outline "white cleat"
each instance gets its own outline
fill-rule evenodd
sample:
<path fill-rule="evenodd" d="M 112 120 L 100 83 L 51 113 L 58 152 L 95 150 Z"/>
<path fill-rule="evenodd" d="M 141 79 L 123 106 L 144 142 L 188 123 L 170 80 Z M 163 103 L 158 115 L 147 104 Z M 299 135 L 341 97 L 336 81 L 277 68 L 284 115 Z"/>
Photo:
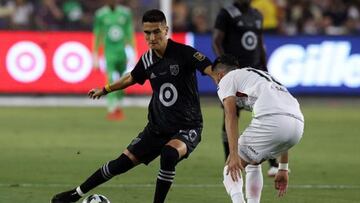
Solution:
<path fill-rule="evenodd" d="M 277 175 L 278 169 L 279 168 L 272 166 L 271 166 L 267 172 L 268 176 L 271 177 L 275 177 L 276 173 Z M 288 173 L 290 173 L 290 169 L 288 169 Z"/>
<path fill-rule="evenodd" d="M 275 177 L 276 173 L 277 175 L 278 169 L 279 168 L 272 166 L 271 166 L 267 172 L 268 176 L 271 177 Z"/>

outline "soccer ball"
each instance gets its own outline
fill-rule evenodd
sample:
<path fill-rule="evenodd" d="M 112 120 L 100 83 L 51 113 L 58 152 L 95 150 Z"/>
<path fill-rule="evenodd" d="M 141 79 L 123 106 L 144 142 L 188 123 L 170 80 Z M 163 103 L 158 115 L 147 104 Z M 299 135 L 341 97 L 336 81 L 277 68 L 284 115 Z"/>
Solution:
<path fill-rule="evenodd" d="M 105 196 L 97 194 L 92 194 L 94 195 L 91 195 L 85 198 L 82 202 L 83 203 L 110 203 L 110 202 Z"/>

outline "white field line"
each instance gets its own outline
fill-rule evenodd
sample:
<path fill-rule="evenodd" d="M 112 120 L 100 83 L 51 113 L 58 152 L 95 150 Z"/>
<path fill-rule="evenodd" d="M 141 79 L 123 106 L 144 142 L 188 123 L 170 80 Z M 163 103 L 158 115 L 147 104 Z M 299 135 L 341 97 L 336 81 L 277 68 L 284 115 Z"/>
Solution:
<path fill-rule="evenodd" d="M 289 185 L 289 188 L 300 189 L 360 189 L 360 185 L 338 185 L 334 184 L 330 185 L 322 184 L 319 185 L 315 184 L 300 184 L 296 185 Z M 51 188 L 66 187 L 73 187 L 75 186 L 70 184 L 44 183 L 22 183 L 10 184 L 0 183 L 0 187 L 2 188 L 9 187 L 15 187 L 34 188 L 53 187 Z M 151 188 L 155 187 L 155 184 L 106 184 L 101 186 L 101 187 L 108 188 Z M 173 187 L 184 188 L 221 188 L 224 186 L 221 184 L 173 184 Z M 264 185 L 264 187 L 273 187 L 273 185 Z"/>

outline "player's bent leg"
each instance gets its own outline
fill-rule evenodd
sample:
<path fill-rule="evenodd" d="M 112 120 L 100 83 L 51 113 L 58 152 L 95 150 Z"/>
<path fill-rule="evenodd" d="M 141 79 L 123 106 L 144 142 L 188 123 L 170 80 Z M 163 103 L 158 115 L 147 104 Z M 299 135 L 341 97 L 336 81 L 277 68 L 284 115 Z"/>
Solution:
<path fill-rule="evenodd" d="M 227 166 L 224 167 L 223 176 L 224 178 L 223 183 L 227 192 L 230 196 L 232 200 L 232 203 L 245 203 L 244 199 L 243 190 L 243 180 L 240 172 L 240 176 L 239 181 L 235 182 L 232 178 L 230 174 L 227 174 Z"/>
<path fill-rule="evenodd" d="M 263 177 L 260 163 L 259 165 L 257 165 L 250 164 L 245 167 L 246 177 L 246 193 L 247 203 L 260 203 L 262 189 L 263 187 Z"/>
<path fill-rule="evenodd" d="M 178 150 L 172 146 L 168 145 L 165 145 L 162 150 L 161 152 L 160 159 L 160 168 L 159 173 L 157 178 L 155 194 L 154 199 L 154 203 L 163 203 L 174 179 L 175 175 L 175 167 L 178 162 L 179 158 L 180 158 Z"/>
<path fill-rule="evenodd" d="M 88 192 L 92 189 L 106 182 L 115 176 L 124 173 L 129 170 L 135 166 L 139 163 L 135 157 L 128 150 L 124 150 L 126 151 L 116 159 L 109 162 L 105 164 L 91 175 L 86 181 L 76 188 L 72 190 L 57 194 L 52 198 L 51 203 L 69 203 L 78 201 L 84 194 Z"/>
<path fill-rule="evenodd" d="M 128 156 L 123 153 L 117 159 L 110 161 L 109 162 L 105 164 L 100 168 L 82 184 L 80 186 L 81 191 L 85 194 L 86 193 L 92 189 L 105 182 L 109 180 L 113 177 L 117 175 L 121 174 L 129 170 L 135 166 L 134 162 Z"/>

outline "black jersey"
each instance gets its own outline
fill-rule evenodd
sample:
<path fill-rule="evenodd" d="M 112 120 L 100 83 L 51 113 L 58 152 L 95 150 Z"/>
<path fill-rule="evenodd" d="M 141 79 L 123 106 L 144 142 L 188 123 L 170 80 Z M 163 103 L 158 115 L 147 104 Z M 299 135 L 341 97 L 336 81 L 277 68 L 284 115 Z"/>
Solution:
<path fill-rule="evenodd" d="M 262 44 L 260 44 L 260 39 L 262 32 L 262 28 L 263 18 L 260 12 L 259 13 L 256 9 L 250 8 L 246 13 L 242 13 L 236 3 L 228 6 L 221 9 L 216 19 L 215 28 L 220 30 L 224 32 L 225 36 L 222 45 L 226 54 L 230 54 L 235 56 L 238 58 L 239 62 L 242 67 L 249 66 L 256 68 L 260 68 L 262 66 L 261 61 L 261 54 Z"/>
<path fill-rule="evenodd" d="M 162 58 L 156 55 L 154 51 L 150 49 L 143 55 L 131 73 L 132 76 L 137 83 L 142 84 L 149 78 L 153 92 L 151 100 L 148 109 L 149 110 L 148 117 L 149 122 L 148 125 L 151 129 L 161 133 L 175 133 L 182 129 L 190 129 L 196 127 L 202 127 L 202 116 L 199 99 L 196 75 L 196 69 L 203 73 L 204 69 L 211 64 L 210 60 L 192 47 L 175 42 L 169 39 L 165 52 Z"/>

